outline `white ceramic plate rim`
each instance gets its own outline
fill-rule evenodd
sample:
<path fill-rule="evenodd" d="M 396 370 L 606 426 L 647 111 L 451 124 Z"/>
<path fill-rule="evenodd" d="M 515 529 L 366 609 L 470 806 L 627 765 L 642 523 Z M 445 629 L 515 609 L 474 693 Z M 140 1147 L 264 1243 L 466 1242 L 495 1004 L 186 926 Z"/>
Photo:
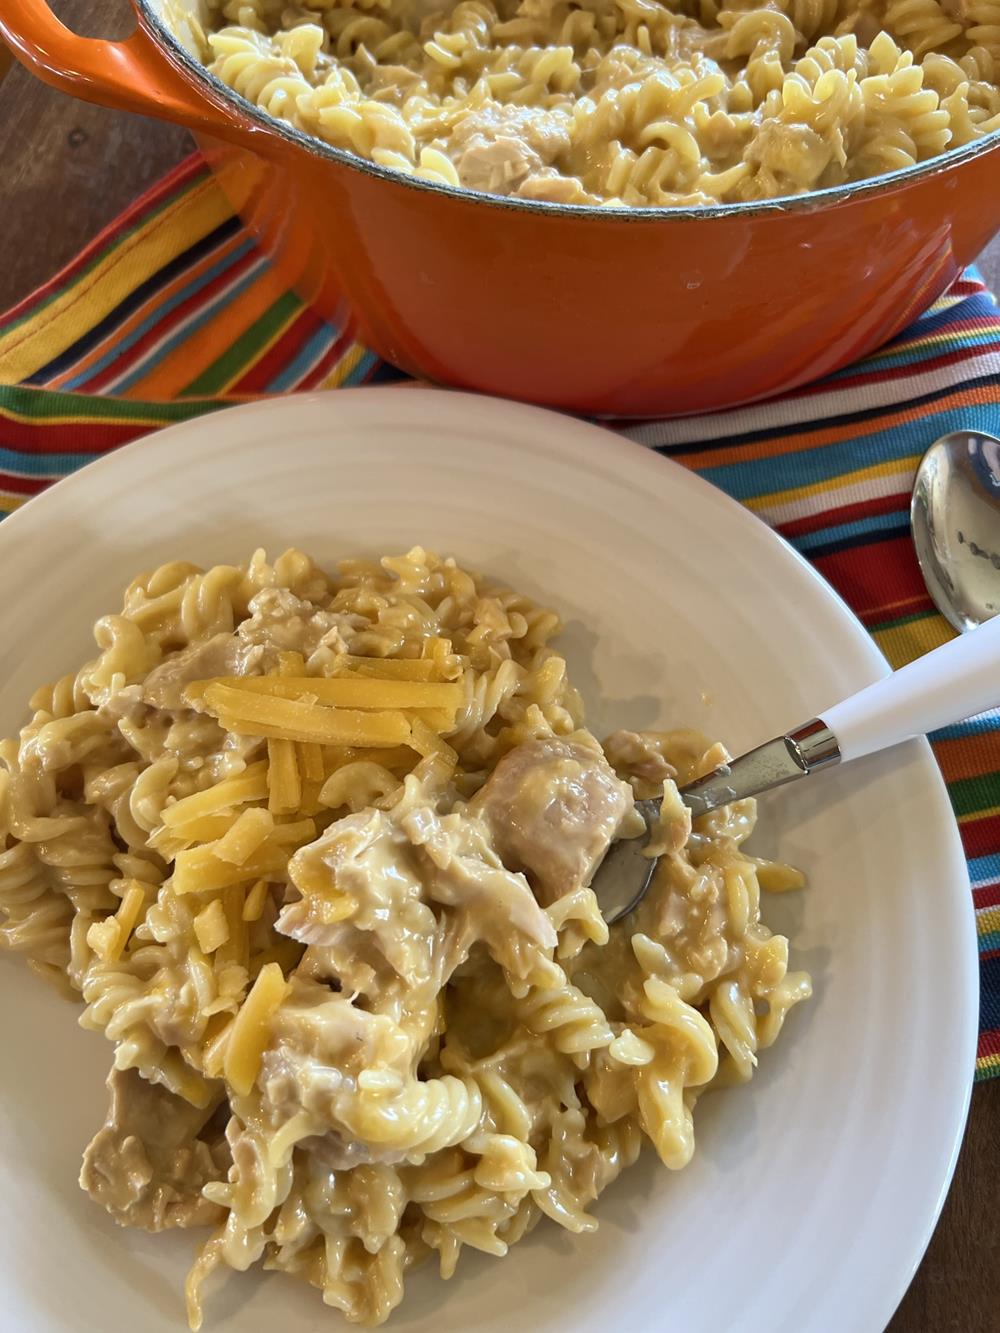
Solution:
<path fill-rule="evenodd" d="M 886 663 L 855 615 L 811 566 L 749 512 L 691 472 L 601 428 L 534 408 L 468 395 L 418 388 L 406 389 L 414 416 L 439 415 L 452 421 L 457 413 L 491 413 L 496 421 L 520 419 L 534 430 L 536 448 L 560 459 L 585 459 L 591 468 L 618 477 L 626 473 L 648 492 L 681 491 L 725 526 L 749 551 L 769 547 L 772 560 L 777 550 L 799 598 L 803 616 L 822 602 L 837 618 L 844 648 L 858 665 L 857 688 L 887 671 Z M 866 1328 L 883 1327 L 905 1291 L 930 1238 L 949 1186 L 964 1128 L 974 1066 L 978 1005 L 978 966 L 973 915 L 964 856 L 945 787 L 926 741 L 916 743 L 927 796 L 940 812 L 940 865 L 953 892 L 950 925 L 955 950 L 965 961 L 960 975 L 949 978 L 953 1043 L 942 1053 L 938 1071 L 948 1103 L 948 1134 L 935 1163 L 934 1205 L 924 1216 L 911 1218 L 905 1235 L 896 1234 L 882 1257 L 884 1278 L 878 1300 L 854 1311 Z M 253 403 L 179 423 L 130 444 L 74 473 L 11 515 L 0 527 L 0 568 L 17 571 L 21 554 L 53 524 L 90 504 L 99 504 L 105 481 L 112 473 L 121 481 L 130 471 L 138 483 L 151 465 L 169 458 L 180 466 L 185 448 L 193 449 L 188 461 L 204 468 L 212 463 L 197 457 L 198 440 L 205 440 L 207 422 L 230 436 L 248 416 L 272 421 L 276 440 L 319 407 L 335 420 L 337 411 L 360 419 L 390 396 L 396 405 L 404 386 L 301 395 L 293 399 Z"/>

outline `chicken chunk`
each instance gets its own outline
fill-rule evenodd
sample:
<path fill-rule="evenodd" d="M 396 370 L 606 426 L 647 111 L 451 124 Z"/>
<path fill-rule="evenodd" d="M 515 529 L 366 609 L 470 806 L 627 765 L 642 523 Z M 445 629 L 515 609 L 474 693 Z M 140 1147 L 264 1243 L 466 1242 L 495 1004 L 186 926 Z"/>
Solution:
<path fill-rule="evenodd" d="M 546 905 L 590 882 L 597 867 L 633 807 L 632 789 L 616 776 L 601 751 L 580 742 L 552 738 L 531 741 L 512 750 L 501 760 L 470 806 L 489 825 L 496 850 L 509 869 L 526 873 L 540 901 Z"/>
<path fill-rule="evenodd" d="M 245 645 L 258 645 L 270 650 L 296 650 L 308 658 L 321 644 L 326 643 L 337 651 L 346 651 L 341 629 L 350 626 L 351 618 L 325 609 L 296 595 L 286 588 L 264 588 L 252 598 L 249 604 L 250 615 L 237 628 L 237 636 Z"/>
<path fill-rule="evenodd" d="M 159 1085 L 149 1083 L 136 1072 L 113 1069 L 107 1081 L 111 1098 L 106 1122 L 85 1151 L 79 1184 L 123 1226 L 135 1226 L 150 1231 L 216 1224 L 225 1212 L 202 1197 L 205 1183 L 226 1178 L 228 1154 L 222 1132 L 206 1131 L 216 1107 L 197 1109 Z"/>
<path fill-rule="evenodd" d="M 166 710 L 177 710 L 187 706 L 183 694 L 185 687 L 193 682 L 219 676 L 231 676 L 245 673 L 244 655 L 240 641 L 231 633 L 220 633 L 200 643 L 196 643 L 171 654 L 147 675 L 142 692 L 142 701 L 154 707 Z"/>
<path fill-rule="evenodd" d="M 463 187 L 492 193 L 511 194 L 527 178 L 540 172 L 570 148 L 567 119 L 541 108 L 487 103 L 470 111 L 458 120 L 448 147 Z"/>
<path fill-rule="evenodd" d="M 661 789 L 665 779 L 676 777 L 677 771 L 663 753 L 663 738 L 655 733 L 638 733 L 619 729 L 604 741 L 604 749 L 609 761 L 616 770 Z"/>

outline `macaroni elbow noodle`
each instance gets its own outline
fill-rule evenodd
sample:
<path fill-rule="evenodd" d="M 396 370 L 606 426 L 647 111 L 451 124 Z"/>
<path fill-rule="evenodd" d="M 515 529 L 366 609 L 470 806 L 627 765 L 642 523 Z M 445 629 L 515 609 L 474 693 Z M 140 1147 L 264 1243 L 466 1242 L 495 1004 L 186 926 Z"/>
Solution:
<path fill-rule="evenodd" d="M 204 0 L 200 56 L 222 82 L 262 110 L 325 142 L 406 174 L 465 189 L 557 203 L 669 207 L 752 201 L 799 194 L 876 176 L 931 158 L 1000 128 L 996 60 L 1000 53 L 1000 0 L 699 0 L 462 0 L 457 5 L 420 0 L 247 0 Z"/>
<path fill-rule="evenodd" d="M 514 591 L 417 547 L 399 558 L 344 560 L 330 577 L 299 551 L 206 570 L 178 562 L 136 578 L 120 610 L 95 625 L 96 657 L 32 698 L 33 714 L 16 739 L 0 742 L 0 941 L 82 1004 L 80 1022 L 112 1044 L 109 1117 L 85 1152 L 80 1184 L 123 1226 L 209 1228 L 186 1285 L 190 1326 L 200 1327 L 204 1282 L 219 1269 L 243 1271 L 260 1261 L 318 1287 L 325 1301 L 356 1323 L 380 1324 L 402 1300 L 407 1270 L 432 1253 L 448 1278 L 466 1246 L 500 1258 L 545 1216 L 575 1234 L 595 1229 L 589 1206 L 649 1142 L 670 1169 L 690 1161 L 696 1099 L 718 1083 L 746 1081 L 792 1007 L 810 994 L 807 974 L 788 971 L 788 943 L 761 922 L 761 891 L 800 887 L 799 872 L 745 852 L 756 809 L 745 801 L 692 822 L 676 788 L 724 760 L 725 751 L 694 732 L 616 733 L 602 747 L 588 730 L 564 660 L 551 645 L 559 617 Z M 612 839 L 636 834 L 635 797 L 664 796 L 651 848 L 663 857 L 651 891 L 632 917 L 608 929 L 589 881 Z M 664 108 L 693 106 L 690 77 L 651 91 L 642 117 L 655 173 L 695 152 Z M 460 6 L 433 56 L 439 65 L 479 63 L 491 49 L 494 12 L 481 0 Z M 792 25 L 829 22 L 828 0 L 804 0 L 748 34 L 742 18 L 728 26 L 733 41 L 786 51 Z M 233 2 L 226 13 L 246 29 L 232 50 L 269 43 L 270 0 Z M 564 50 L 531 65 L 532 95 L 558 97 L 577 74 Z M 287 30 L 283 50 L 307 72 L 323 67 L 323 50 L 308 22 Z M 358 13 L 375 42 L 395 0 Z M 342 16 L 343 10 L 314 4 L 306 19 Z M 840 96 L 836 81 L 820 88 L 819 101 Z M 622 99 L 622 126 L 636 108 Z"/>

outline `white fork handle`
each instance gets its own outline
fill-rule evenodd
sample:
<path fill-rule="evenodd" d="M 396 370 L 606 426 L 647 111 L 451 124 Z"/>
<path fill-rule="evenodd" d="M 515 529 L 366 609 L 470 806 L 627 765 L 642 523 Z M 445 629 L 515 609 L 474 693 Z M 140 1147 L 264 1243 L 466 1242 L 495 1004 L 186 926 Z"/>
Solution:
<path fill-rule="evenodd" d="M 966 632 L 821 713 L 822 720 L 835 735 L 843 762 L 862 757 L 1000 705 L 1000 615 L 971 632 Z"/>

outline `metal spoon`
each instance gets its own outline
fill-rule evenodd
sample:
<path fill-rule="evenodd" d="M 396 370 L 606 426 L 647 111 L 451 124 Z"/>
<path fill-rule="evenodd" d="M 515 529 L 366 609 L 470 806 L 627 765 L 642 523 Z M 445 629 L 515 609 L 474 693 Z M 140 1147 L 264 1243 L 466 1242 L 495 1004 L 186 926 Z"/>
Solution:
<path fill-rule="evenodd" d="M 918 469 L 910 512 L 919 565 L 936 606 L 956 629 L 967 632 L 828 709 L 820 716 L 746 753 L 679 791 L 682 799 L 696 817 L 732 801 L 757 795 L 839 763 L 868 755 L 1000 704 L 1000 619 L 990 620 L 1000 608 L 1000 440 L 983 434 L 958 432 L 940 438 L 928 451 Z M 659 799 L 635 803 L 647 826 L 647 836 L 613 842 L 591 882 L 606 920 L 611 924 L 635 908 L 649 888 L 658 861 L 643 854 L 649 833 L 659 814 Z"/>
<path fill-rule="evenodd" d="M 955 629 L 962 633 L 980 625 L 1000 611 L 1000 439 L 980 432 L 956 431 L 939 438 L 927 451 L 918 468 L 911 504 L 911 524 L 917 556 L 927 588 L 937 608 Z"/>

